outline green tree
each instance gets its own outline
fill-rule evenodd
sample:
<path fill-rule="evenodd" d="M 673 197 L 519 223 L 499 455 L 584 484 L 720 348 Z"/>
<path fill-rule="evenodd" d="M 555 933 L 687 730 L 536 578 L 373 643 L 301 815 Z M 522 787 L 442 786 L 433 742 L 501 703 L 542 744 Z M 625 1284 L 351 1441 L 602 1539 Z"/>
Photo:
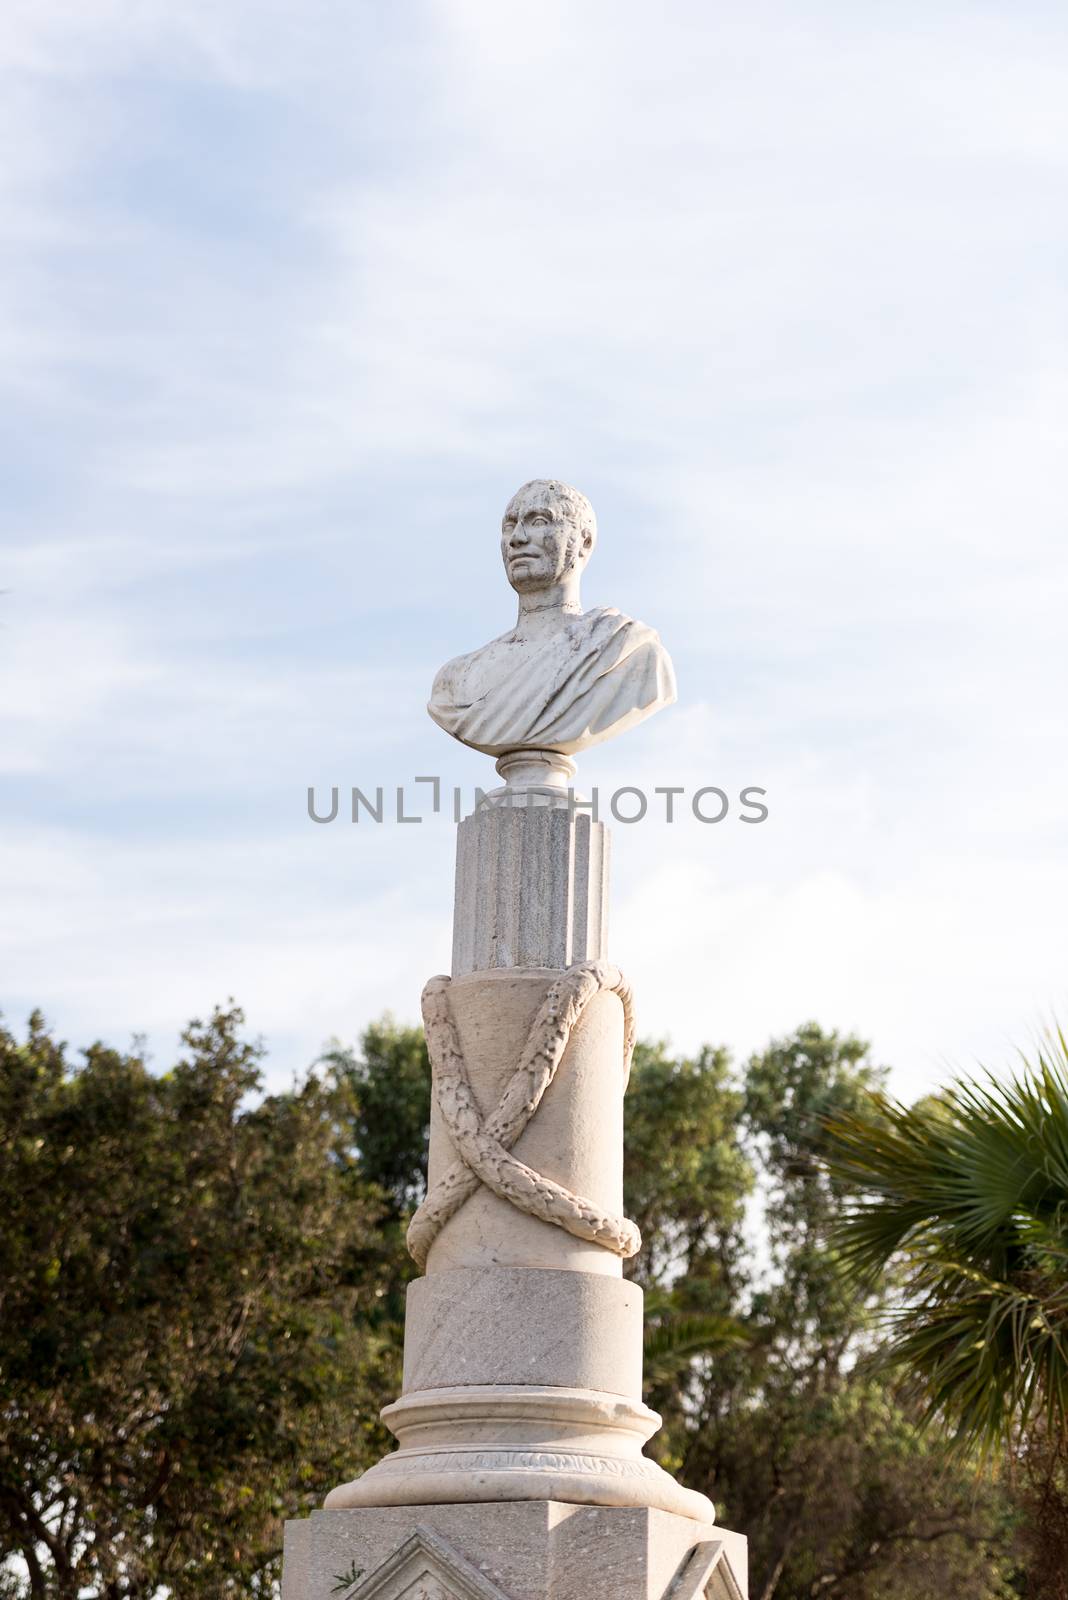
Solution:
<path fill-rule="evenodd" d="M 1068 1600 L 1068 1440 L 1063 1433 L 1051 1435 L 1042 1417 L 1037 1415 L 1032 1425 L 1016 1439 L 1013 1457 L 1015 1495 L 1021 1510 L 1018 1540 L 1026 1576 L 1026 1593 L 1030 1600 Z"/>
<path fill-rule="evenodd" d="M 348 1091 L 352 1142 L 363 1178 L 382 1190 L 395 1217 L 407 1217 L 425 1194 L 431 1101 L 430 1065 L 422 1028 L 400 1025 L 388 1016 L 366 1027 L 356 1047 L 345 1047 L 335 1041 L 321 1059 Z"/>
<path fill-rule="evenodd" d="M 374 1300 L 362 1302 L 361 1315 L 398 1354 L 402 1347 L 406 1285 L 416 1272 L 405 1245 L 406 1222 L 426 1192 L 431 1092 L 430 1064 L 422 1028 L 399 1024 L 387 1016 L 365 1029 L 354 1047 L 333 1041 L 319 1061 L 340 1095 L 342 1158 L 355 1182 L 378 1197 L 378 1226 L 365 1240 L 359 1275 L 371 1278 L 376 1286 Z M 396 1396 L 384 1391 L 379 1406 Z"/>
<path fill-rule="evenodd" d="M 405 1221 L 424 1190 L 430 1078 L 421 1032 L 386 1021 L 369 1028 L 353 1048 L 333 1047 L 308 1079 L 287 1093 L 261 1097 L 256 1049 L 241 1041 L 238 1012 L 190 1028 L 183 1058 L 169 1073 L 150 1074 L 140 1059 L 95 1047 L 74 1067 L 35 1018 L 25 1043 L 0 1034 L 0 1203 L 10 1227 L 0 1242 L 0 1554 L 18 1553 L 29 1574 L 9 1570 L 0 1595 L 92 1600 L 234 1600 L 273 1592 L 282 1516 L 300 1514 L 390 1446 L 376 1413 L 399 1390 L 403 1289 L 413 1271 L 402 1246 Z M 926 1600 L 933 1589 L 981 1600 L 1004 1596 L 1011 1566 L 1005 1495 L 947 1453 L 936 1430 L 918 1440 L 910 1407 L 856 1361 L 875 1341 L 880 1304 L 895 1291 L 891 1275 L 871 1294 L 847 1274 L 832 1234 L 845 1189 L 824 1163 L 827 1116 L 853 1114 L 879 1079 L 859 1042 L 807 1027 L 736 1069 L 721 1049 L 678 1060 L 664 1045 L 640 1046 L 626 1104 L 627 1208 L 644 1229 L 644 1249 L 628 1268 L 647 1293 L 649 1398 L 666 1419 L 652 1449 L 751 1538 L 753 1600 Z M 1034 1476 L 1027 1489 L 1052 1505 L 1064 1478 Z"/>
<path fill-rule="evenodd" d="M 1022 1074 L 1008 1081 L 957 1082 L 939 1095 L 909 1107 L 878 1094 L 865 1106 L 831 1117 L 828 1126 L 829 1171 L 855 1189 L 836 1238 L 863 1282 L 884 1274 L 895 1261 L 903 1263 L 904 1291 L 890 1314 L 886 1360 L 915 1381 L 930 1414 L 946 1418 L 964 1443 L 988 1448 L 1025 1430 L 1037 1411 L 1054 1442 L 1068 1435 L 1068 1047 L 1062 1034 Z"/>
<path fill-rule="evenodd" d="M 321 1502 L 323 1487 L 365 1466 L 386 1444 L 376 1420 L 382 1388 L 396 1377 L 395 1328 L 376 1338 L 372 1309 L 389 1284 L 377 1244 L 382 1192 L 363 1181 L 347 1154 L 351 1133 L 343 1090 L 316 1076 L 291 1093 L 259 1098 L 258 1049 L 240 1038 L 241 1013 L 231 1008 L 187 1029 L 183 1057 L 168 1073 L 151 1074 L 139 1057 L 94 1046 L 76 1068 L 35 1015 L 24 1043 L 0 1030 L 0 1500 L 0 1555 L 19 1556 L 26 1582 L 9 1568 L 8 1591 L 67 1600 L 149 1600 L 167 1587 L 185 1599 L 268 1594 L 277 1570 L 280 1518 Z"/>
<path fill-rule="evenodd" d="M 858 1357 L 874 1345 L 879 1301 L 893 1292 L 888 1279 L 874 1296 L 849 1276 L 833 1243 L 833 1227 L 844 1198 L 843 1185 L 823 1164 L 826 1116 L 856 1109 L 881 1079 L 862 1042 L 807 1025 L 749 1060 L 741 1074 L 733 1074 L 724 1053 L 706 1050 L 691 1062 L 672 1062 L 663 1050 L 638 1058 L 628 1118 L 628 1172 L 635 1146 L 641 1159 L 627 1181 L 648 1234 L 635 1273 L 651 1290 L 655 1310 L 667 1295 L 668 1315 L 652 1336 L 657 1355 L 678 1328 L 680 1361 L 654 1364 L 650 1399 L 666 1420 L 652 1447 L 664 1464 L 715 1500 L 723 1521 L 750 1536 L 752 1600 L 919 1600 L 937 1589 L 979 1600 L 1005 1595 L 1013 1564 L 1007 1503 L 1002 1490 L 951 1459 L 936 1435 L 919 1438 L 913 1414 L 882 1381 L 857 1370 Z M 715 1317 L 704 1353 L 689 1340 L 693 1315 Z M 644 1196 L 659 1192 L 658 1168 L 669 1200 L 660 1208 Z"/>

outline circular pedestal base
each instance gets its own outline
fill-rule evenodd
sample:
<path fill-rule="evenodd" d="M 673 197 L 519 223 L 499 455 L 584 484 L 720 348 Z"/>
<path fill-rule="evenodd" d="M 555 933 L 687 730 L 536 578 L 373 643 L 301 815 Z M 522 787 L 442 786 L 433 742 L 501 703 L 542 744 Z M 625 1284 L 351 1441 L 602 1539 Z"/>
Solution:
<path fill-rule="evenodd" d="M 658 1466 L 641 1455 L 641 1446 L 660 1425 L 658 1414 L 626 1397 L 593 1391 L 532 1386 L 474 1386 L 416 1392 L 385 1408 L 382 1414 L 402 1446 L 352 1483 L 336 1488 L 326 1499 L 326 1508 L 527 1500 L 551 1500 L 599 1506 L 650 1507 L 711 1523 L 715 1512 L 707 1497 L 685 1489 Z"/>

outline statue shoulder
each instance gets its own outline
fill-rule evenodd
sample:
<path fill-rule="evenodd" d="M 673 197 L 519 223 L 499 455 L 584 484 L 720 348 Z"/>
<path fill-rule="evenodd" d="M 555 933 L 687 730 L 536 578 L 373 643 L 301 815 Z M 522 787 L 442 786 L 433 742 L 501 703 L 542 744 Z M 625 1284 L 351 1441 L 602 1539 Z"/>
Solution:
<path fill-rule="evenodd" d="M 437 671 L 434 677 L 432 695 L 437 698 L 439 691 L 449 685 L 453 684 L 462 673 L 473 652 L 469 652 L 452 658 L 443 664 Z"/>
<path fill-rule="evenodd" d="M 472 667 L 490 652 L 494 652 L 510 642 L 514 630 L 509 630 L 481 646 L 452 658 L 439 668 L 435 676 L 431 693 L 431 703 L 453 699 Z"/>
<path fill-rule="evenodd" d="M 610 674 L 625 677 L 635 688 L 639 705 L 645 708 L 644 714 L 674 703 L 677 698 L 677 686 L 673 662 L 656 629 L 612 607 L 598 608 L 588 637 L 596 655 Z"/>
<path fill-rule="evenodd" d="M 606 642 L 620 634 L 626 646 L 630 650 L 642 645 L 649 645 L 660 651 L 665 650 L 657 630 L 613 607 L 597 607 L 583 614 L 582 621 L 587 624 L 588 632 L 591 637 Z"/>

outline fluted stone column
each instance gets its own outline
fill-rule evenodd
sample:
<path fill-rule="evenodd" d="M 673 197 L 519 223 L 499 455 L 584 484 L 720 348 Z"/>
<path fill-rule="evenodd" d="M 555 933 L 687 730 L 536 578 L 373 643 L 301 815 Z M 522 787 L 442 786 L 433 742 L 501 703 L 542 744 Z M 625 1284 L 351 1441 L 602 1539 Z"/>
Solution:
<path fill-rule="evenodd" d="M 557 804 L 503 803 L 485 803 L 458 827 L 452 962 L 452 977 L 499 968 L 559 968 L 607 956 L 609 833 L 582 808 Z"/>

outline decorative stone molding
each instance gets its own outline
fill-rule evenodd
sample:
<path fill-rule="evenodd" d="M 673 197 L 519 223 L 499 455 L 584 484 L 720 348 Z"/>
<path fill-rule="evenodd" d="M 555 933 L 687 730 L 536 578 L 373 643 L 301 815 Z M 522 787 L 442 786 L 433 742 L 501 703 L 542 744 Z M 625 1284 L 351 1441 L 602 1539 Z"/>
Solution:
<path fill-rule="evenodd" d="M 287 1524 L 282 1600 L 402 1600 L 413 1600 L 424 1587 L 429 1600 L 469 1599 L 458 1574 L 470 1581 L 467 1567 L 509 1600 L 741 1600 L 746 1591 L 746 1547 L 742 1537 L 689 1518 L 640 1507 L 604 1507 L 530 1499 L 327 1511 Z M 412 1535 L 422 1530 L 437 1536 L 433 1557 L 404 1566 Z M 341 1593 L 335 1575 L 351 1569 L 359 1584 Z M 407 1580 L 409 1589 L 392 1587 L 392 1575 Z"/>
<path fill-rule="evenodd" d="M 697 1544 L 690 1553 L 678 1575 L 667 1591 L 664 1600 L 745 1600 L 745 1596 L 732 1573 L 724 1542 L 720 1540 L 708 1540 Z"/>
<path fill-rule="evenodd" d="M 604 989 L 618 995 L 624 1008 L 624 1081 L 628 1075 L 635 1041 L 631 991 L 618 968 L 597 960 L 573 966 L 552 985 L 535 1018 L 516 1069 L 493 1113 L 484 1122 L 473 1095 L 448 998 L 451 979 L 441 975 L 430 980 L 423 990 L 422 1008 L 428 1048 L 433 1065 L 437 1101 L 460 1160 L 447 1170 L 414 1214 L 407 1233 L 408 1249 L 421 1269 L 437 1234 L 481 1184 L 518 1209 L 625 1258 L 636 1254 L 642 1242 L 638 1228 L 629 1220 L 606 1213 L 594 1203 L 538 1173 L 508 1153 L 537 1110 L 558 1069 L 574 1027 L 592 998 Z"/>
<path fill-rule="evenodd" d="M 659 1414 L 627 1395 L 533 1384 L 453 1387 L 409 1393 L 383 1409 L 381 1415 L 401 1446 L 351 1483 L 333 1490 L 324 1503 L 328 1511 L 360 1506 L 432 1505 L 457 1501 L 521 1501 L 542 1498 L 585 1505 L 657 1508 L 713 1526 L 715 1509 L 705 1496 L 682 1487 L 659 1465 L 641 1454 L 642 1446 L 661 1424 Z"/>
<path fill-rule="evenodd" d="M 410 1536 L 368 1576 L 343 1593 L 341 1600 L 510 1600 L 506 1594 L 433 1530 L 419 1524 Z"/>

